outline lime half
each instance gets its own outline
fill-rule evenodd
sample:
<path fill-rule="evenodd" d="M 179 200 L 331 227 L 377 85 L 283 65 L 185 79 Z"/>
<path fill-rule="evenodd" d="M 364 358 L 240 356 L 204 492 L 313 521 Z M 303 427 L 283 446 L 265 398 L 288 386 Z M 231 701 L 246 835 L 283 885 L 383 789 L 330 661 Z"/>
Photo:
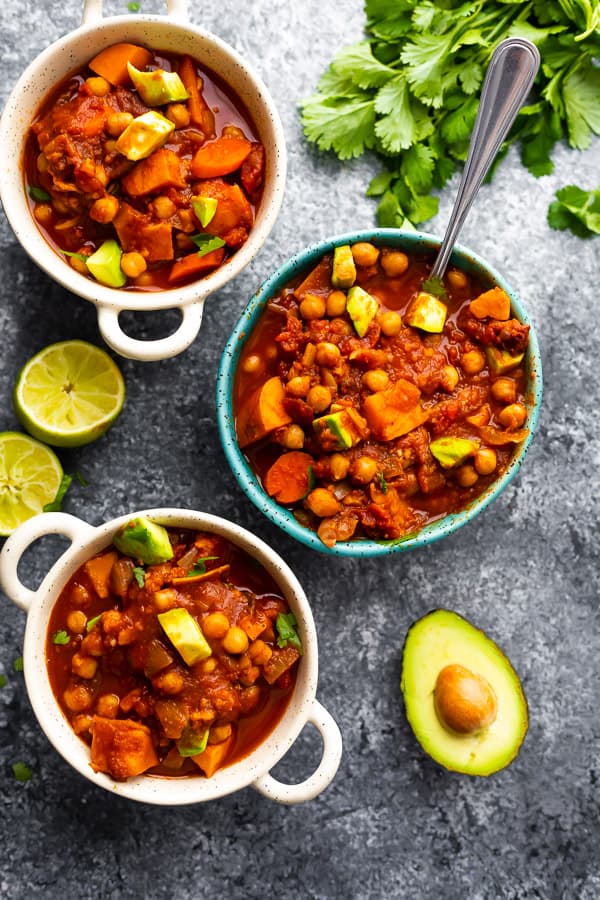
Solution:
<path fill-rule="evenodd" d="M 0 436 L 0 536 L 7 536 L 26 520 L 43 511 L 44 505 L 54 500 L 62 480 L 63 472 L 60 462 L 52 450 L 28 436 L 17 432 L 2 432 Z"/>
<path fill-rule="evenodd" d="M 24 428 L 37 439 L 55 446 L 74 447 L 90 443 L 104 434 L 122 410 L 125 396 L 124 380 L 118 367 L 106 352 L 96 346 L 80 340 L 71 340 L 50 345 L 39 352 L 26 363 L 18 377 L 14 391 L 14 404 L 17 415 Z"/>

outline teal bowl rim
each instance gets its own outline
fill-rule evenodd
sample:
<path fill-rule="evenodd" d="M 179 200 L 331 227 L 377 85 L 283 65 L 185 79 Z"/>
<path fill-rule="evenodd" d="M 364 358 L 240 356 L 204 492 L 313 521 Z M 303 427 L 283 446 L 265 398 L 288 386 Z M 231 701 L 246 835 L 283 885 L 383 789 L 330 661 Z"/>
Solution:
<path fill-rule="evenodd" d="M 489 505 L 510 483 L 520 468 L 535 433 L 541 405 L 543 385 L 541 359 L 535 328 L 516 293 L 498 272 L 470 249 L 457 244 L 451 258 L 452 264 L 491 279 L 509 294 L 513 311 L 519 320 L 530 326 L 529 346 L 527 355 L 528 397 L 528 437 L 519 446 L 513 459 L 503 475 L 460 512 L 447 515 L 427 525 L 415 535 L 393 541 L 360 539 L 336 543 L 333 548 L 326 547 L 314 532 L 299 524 L 291 512 L 268 497 L 250 468 L 237 443 L 232 400 L 235 373 L 241 350 L 270 298 L 280 290 L 298 273 L 316 263 L 321 256 L 341 244 L 370 241 L 416 252 L 436 251 L 442 241 L 439 237 L 423 232 L 405 232 L 394 229 L 369 228 L 334 236 L 310 245 L 289 258 L 264 282 L 246 305 L 225 346 L 218 370 L 216 388 L 216 408 L 219 433 L 225 455 L 235 477 L 245 494 L 269 520 L 295 539 L 314 550 L 331 555 L 345 557 L 383 556 L 428 545 L 452 533 L 469 522 Z"/>

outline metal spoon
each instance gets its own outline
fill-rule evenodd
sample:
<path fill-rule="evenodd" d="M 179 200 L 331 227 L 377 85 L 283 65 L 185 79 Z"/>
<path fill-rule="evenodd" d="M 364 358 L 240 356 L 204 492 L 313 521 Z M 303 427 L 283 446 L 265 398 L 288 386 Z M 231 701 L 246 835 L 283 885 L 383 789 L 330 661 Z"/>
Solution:
<path fill-rule="evenodd" d="M 441 278 L 446 270 L 456 239 L 485 176 L 532 86 L 540 63 L 540 55 L 536 46 L 526 39 L 515 37 L 502 41 L 494 51 L 486 75 L 481 95 L 479 108 L 471 139 L 468 156 L 463 172 L 457 195 L 441 246 L 435 261 L 429 278 Z"/>

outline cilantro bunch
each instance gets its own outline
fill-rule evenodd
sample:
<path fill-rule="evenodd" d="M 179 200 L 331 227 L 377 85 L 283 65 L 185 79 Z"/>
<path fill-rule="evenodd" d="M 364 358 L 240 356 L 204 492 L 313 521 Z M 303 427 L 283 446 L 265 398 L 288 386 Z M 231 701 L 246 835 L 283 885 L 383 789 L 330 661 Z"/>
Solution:
<path fill-rule="evenodd" d="M 337 54 L 319 82 L 317 92 L 300 103 L 305 136 L 323 150 L 334 150 L 340 159 L 350 159 L 372 149 L 381 157 L 384 168 L 371 182 L 366 195 L 379 197 L 377 216 L 381 226 L 405 227 L 425 222 L 438 212 L 438 199 L 430 192 L 443 187 L 458 166 L 465 161 L 478 107 L 480 90 L 494 47 L 507 36 L 523 36 L 537 44 L 543 60 L 530 104 L 523 108 L 498 158 L 503 157 L 511 143 L 519 142 L 522 162 L 536 177 L 553 172 L 551 152 L 555 143 L 565 138 L 573 148 L 584 149 L 590 146 L 592 132 L 600 135 L 600 69 L 594 61 L 600 58 L 600 0 L 476 0 L 470 3 L 451 0 L 365 0 L 368 40 L 349 46 Z"/>

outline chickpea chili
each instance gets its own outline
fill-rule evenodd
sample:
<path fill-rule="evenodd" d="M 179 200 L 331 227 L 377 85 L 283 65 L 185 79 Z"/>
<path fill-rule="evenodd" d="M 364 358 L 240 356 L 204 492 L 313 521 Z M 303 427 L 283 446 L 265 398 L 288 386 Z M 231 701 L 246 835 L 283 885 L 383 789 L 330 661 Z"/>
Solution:
<path fill-rule="evenodd" d="M 419 531 L 425 524 L 465 508 L 507 469 L 517 445 L 527 437 L 526 362 L 529 328 L 511 316 L 510 299 L 504 291 L 467 272 L 450 268 L 442 284 L 427 284 L 433 258 L 425 253 L 412 255 L 367 241 L 336 248 L 271 298 L 243 348 L 236 373 L 233 402 L 238 443 L 267 494 L 291 510 L 302 525 L 316 531 L 326 546 L 352 539 L 400 540 Z"/>

